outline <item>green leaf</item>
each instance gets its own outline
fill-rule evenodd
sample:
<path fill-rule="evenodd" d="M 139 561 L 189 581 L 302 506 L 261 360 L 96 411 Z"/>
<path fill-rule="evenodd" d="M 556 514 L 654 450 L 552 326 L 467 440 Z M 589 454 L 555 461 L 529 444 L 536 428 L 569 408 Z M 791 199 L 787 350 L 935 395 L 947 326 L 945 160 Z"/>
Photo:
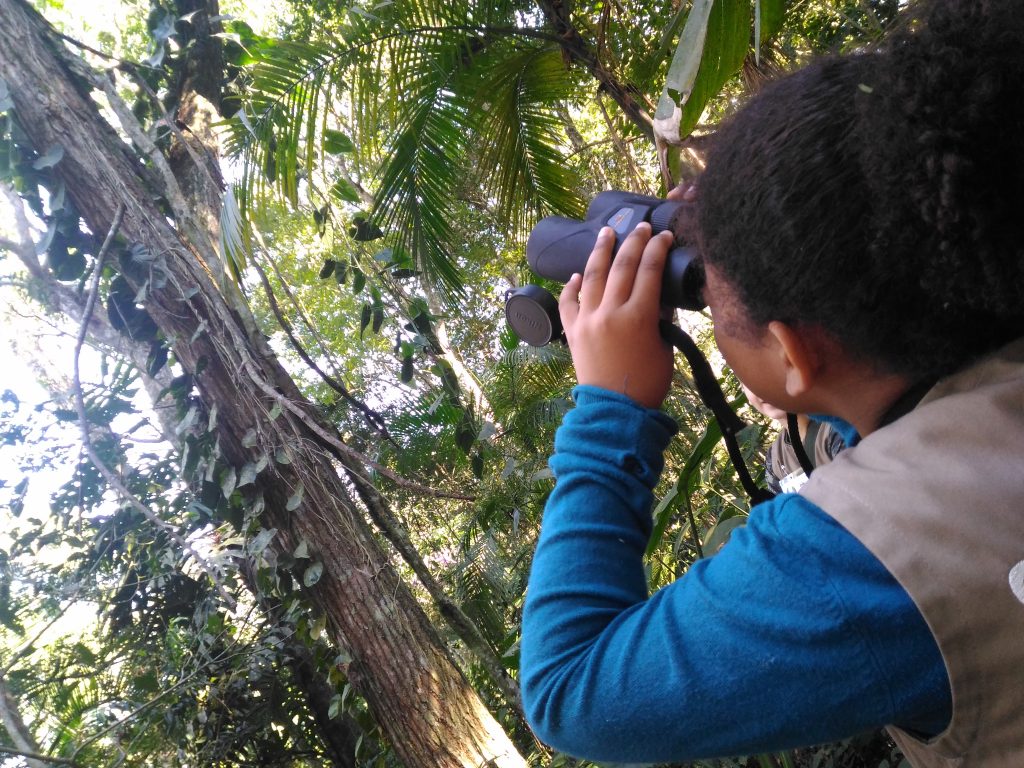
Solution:
<path fill-rule="evenodd" d="M 413 356 L 410 355 L 403 358 L 401 366 L 400 380 L 405 384 L 409 384 L 412 380 L 414 373 L 414 369 Z"/>
<path fill-rule="evenodd" d="M 305 571 L 303 575 L 303 583 L 305 587 L 310 587 L 316 584 L 321 578 L 324 568 L 323 563 L 318 561 L 309 566 Z"/>
<path fill-rule="evenodd" d="M 325 152 L 332 154 L 350 153 L 355 150 L 355 146 L 351 139 L 345 134 L 339 131 L 332 129 L 326 129 L 324 132 L 324 140 L 323 147 Z"/>
<path fill-rule="evenodd" d="M 327 619 L 326 613 L 317 618 L 309 627 L 309 634 L 311 639 L 315 641 L 320 639 L 326 627 Z M 307 584 L 306 586 L 311 586 Z"/>
<path fill-rule="evenodd" d="M 71 241 L 61 232 L 55 232 L 47 250 L 47 262 L 57 279 L 64 282 L 77 281 L 86 270 L 86 258 L 79 248 L 73 246 Z"/>
<path fill-rule="evenodd" d="M 353 274 L 353 280 L 352 291 L 353 295 L 357 295 L 361 293 L 366 283 L 366 277 L 362 270 L 358 268 L 353 268 L 352 272 Z"/>
<path fill-rule="evenodd" d="M 702 546 L 703 552 L 705 556 L 711 556 L 718 552 L 726 543 L 732 532 L 737 528 L 746 524 L 748 518 L 744 515 L 735 515 L 719 522 L 709 531 Z"/>
<path fill-rule="evenodd" d="M 247 462 L 243 467 L 239 475 L 237 483 L 237 487 L 242 487 L 254 483 L 258 474 L 257 465 L 253 462 Z"/>
<path fill-rule="evenodd" d="M 154 341 L 150 346 L 149 352 L 146 363 L 147 372 L 150 377 L 154 377 L 167 365 L 169 354 L 169 348 L 163 343 Z"/>
<path fill-rule="evenodd" d="M 716 0 L 708 21 L 708 34 L 698 76 L 694 83 L 690 99 L 683 106 L 679 129 L 680 137 L 688 135 L 696 125 L 708 101 L 718 93 L 726 82 L 740 70 L 748 51 L 751 32 L 750 7 L 746 0 Z"/>
<path fill-rule="evenodd" d="M 334 275 L 339 286 L 347 283 L 348 273 L 348 262 L 340 261 L 336 263 Z"/>
<path fill-rule="evenodd" d="M 236 470 L 230 467 L 221 480 L 221 489 L 225 498 L 229 498 L 234 491 L 238 484 L 238 478 Z"/>
<path fill-rule="evenodd" d="M 16 613 L 5 600 L 0 603 L 0 624 L 15 632 L 20 635 L 24 633 L 24 628 L 19 621 Z M 24 543 L 28 543 L 27 539 Z"/>
<path fill-rule="evenodd" d="M 319 273 L 319 279 L 327 279 L 334 273 L 337 262 L 333 259 L 329 258 L 324 260 L 324 264 Z"/>
<path fill-rule="evenodd" d="M 673 142 L 688 135 L 696 125 L 707 103 L 741 67 L 748 50 L 751 31 L 750 6 L 748 0 L 695 0 L 678 43 L 655 114 L 655 133 Z"/>
<path fill-rule="evenodd" d="M 248 548 L 251 555 L 256 556 L 263 552 L 277 532 L 276 528 L 267 529 L 261 528 L 250 543 Z"/>
<path fill-rule="evenodd" d="M 107 298 L 107 310 L 108 318 L 115 329 L 136 341 L 145 342 L 150 342 L 156 339 L 158 334 L 158 327 L 149 314 L 143 309 L 136 306 L 135 297 L 135 292 L 124 277 L 120 275 L 112 281 Z"/>
<path fill-rule="evenodd" d="M 358 190 L 353 184 L 346 179 L 340 178 L 332 186 L 330 192 L 331 196 L 345 202 L 359 204 L 361 200 Z"/>
<path fill-rule="evenodd" d="M 383 237 L 383 231 L 375 224 L 368 220 L 365 214 L 358 214 L 352 219 L 352 224 L 349 230 L 349 235 L 358 242 L 368 242 Z"/>
<path fill-rule="evenodd" d="M 701 64 L 710 17 L 715 0 L 694 0 L 668 70 L 661 100 L 659 100 L 655 119 L 670 119 L 676 107 L 681 107 L 689 99 Z"/>
<path fill-rule="evenodd" d="M 362 308 L 360 322 L 360 338 L 362 338 L 364 332 L 371 322 L 372 312 L 371 306 L 368 304 L 364 304 Z"/>
<path fill-rule="evenodd" d="M 314 222 L 317 232 L 320 237 L 323 237 L 326 232 L 326 226 L 329 219 L 329 214 L 330 208 L 329 204 L 326 204 L 319 209 L 315 209 L 313 213 Z"/>
<path fill-rule="evenodd" d="M 81 664 L 93 666 L 97 663 L 97 656 L 88 646 L 80 642 L 76 642 L 73 649 L 77 659 Z"/>
<path fill-rule="evenodd" d="M 241 213 L 235 193 L 235 185 L 228 185 L 222 197 L 219 242 L 221 256 L 228 271 L 234 278 L 236 282 L 240 282 L 242 272 L 244 272 L 251 247 L 251 233 L 246 220 Z"/>
<path fill-rule="evenodd" d="M 293 552 L 293 557 L 296 559 L 309 559 L 310 557 L 308 544 L 305 539 L 301 539 Z"/>
<path fill-rule="evenodd" d="M 304 487 L 302 483 L 299 483 L 293 494 L 289 498 L 286 504 L 287 511 L 293 511 L 301 505 L 304 493 Z"/>
<path fill-rule="evenodd" d="M 156 693 L 159 689 L 159 683 L 156 674 L 151 671 L 135 676 L 132 681 L 134 686 L 140 691 L 146 693 Z"/>
<path fill-rule="evenodd" d="M 199 408 L 193 404 L 186 413 L 186 414 L 179 423 L 175 426 L 175 433 L 179 435 L 191 429 L 197 421 L 199 413 Z"/>
<path fill-rule="evenodd" d="M 756 37 L 760 47 L 764 46 L 782 30 L 785 19 L 786 5 L 786 0 L 755 0 L 755 21 L 758 31 Z"/>
<path fill-rule="evenodd" d="M 64 148 L 59 145 L 53 145 L 48 148 L 44 154 L 36 159 L 32 164 L 32 168 L 36 170 L 40 170 L 53 167 L 59 163 L 64 155 Z"/>
<path fill-rule="evenodd" d="M 328 714 L 329 719 L 334 719 L 337 717 L 341 710 L 342 699 L 341 694 L 334 694 L 332 697 L 329 705 Z"/>
<path fill-rule="evenodd" d="M 716 419 L 710 419 L 703 435 L 691 451 L 673 487 L 659 502 L 654 512 L 654 524 L 644 557 L 650 557 L 658 547 L 674 511 L 679 504 L 688 500 L 700 478 L 700 468 L 711 455 L 722 434 Z"/>

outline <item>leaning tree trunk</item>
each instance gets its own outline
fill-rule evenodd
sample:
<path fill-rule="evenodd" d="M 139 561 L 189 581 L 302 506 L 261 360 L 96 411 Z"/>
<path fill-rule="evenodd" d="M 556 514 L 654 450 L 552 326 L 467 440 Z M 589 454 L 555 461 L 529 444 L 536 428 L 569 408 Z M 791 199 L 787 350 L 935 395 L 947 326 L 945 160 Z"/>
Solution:
<path fill-rule="evenodd" d="M 400 758 L 410 767 L 525 765 L 514 746 L 449 657 L 430 623 L 372 535 L 323 446 L 322 435 L 332 433 L 257 335 L 250 333 L 239 308 L 230 308 L 212 279 L 208 264 L 216 260 L 207 243 L 188 242 L 167 220 L 140 179 L 141 157 L 132 162 L 123 142 L 100 117 L 96 105 L 81 92 L 82 80 L 70 73 L 56 52 L 43 20 L 21 0 L 0 0 L 0 75 L 8 84 L 17 120 L 34 145 L 43 151 L 59 144 L 64 155 L 55 169 L 92 232 L 103 235 L 110 227 L 119 205 L 126 206 L 120 234 L 158 256 L 169 278 L 163 286 L 150 285 L 144 306 L 173 347 L 176 359 L 193 376 L 206 407 L 216 407 L 216 434 L 223 459 L 237 469 L 270 456 L 268 466 L 257 478 L 252 497 L 263 500 L 263 525 L 279 529 L 273 545 L 290 553 L 302 540 L 324 565 L 323 576 L 309 591 L 313 604 L 327 616 L 332 640 L 349 654 L 348 679 L 366 700 Z M 286 455 L 288 464 L 273 460 Z"/>

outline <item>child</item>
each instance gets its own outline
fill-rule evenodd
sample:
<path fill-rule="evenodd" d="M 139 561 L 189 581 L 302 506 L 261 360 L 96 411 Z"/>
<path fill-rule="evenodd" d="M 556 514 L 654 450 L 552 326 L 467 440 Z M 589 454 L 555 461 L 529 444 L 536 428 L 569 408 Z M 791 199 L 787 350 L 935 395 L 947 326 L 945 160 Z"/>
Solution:
<path fill-rule="evenodd" d="M 521 676 L 526 714 L 541 739 L 564 751 L 595 760 L 657 762 L 756 753 L 832 741 L 886 725 L 914 766 L 1021 766 L 1024 758 L 1024 503 L 1024 55 L 1024 14 L 1012 0 L 939 0 L 911 5 L 906 23 L 873 50 L 817 62 L 763 90 L 719 132 L 700 183 L 698 232 L 717 344 L 738 378 L 759 397 L 793 413 L 829 414 L 849 447 L 799 490 L 758 506 L 721 552 L 694 565 L 680 580 L 648 597 L 642 559 L 651 524 L 650 505 L 674 423 L 658 409 L 668 391 L 673 355 L 657 332 L 660 277 L 672 235 L 637 227 L 611 262 L 612 232 L 602 231 L 584 273 L 567 282 L 559 304 L 580 386 L 555 442 L 556 485 L 547 506 L 524 609 Z"/>

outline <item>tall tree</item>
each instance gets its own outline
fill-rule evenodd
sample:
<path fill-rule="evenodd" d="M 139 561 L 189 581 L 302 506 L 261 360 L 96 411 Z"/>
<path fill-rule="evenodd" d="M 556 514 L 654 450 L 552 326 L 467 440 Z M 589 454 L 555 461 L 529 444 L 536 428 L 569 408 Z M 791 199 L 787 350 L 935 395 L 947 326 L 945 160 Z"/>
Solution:
<path fill-rule="evenodd" d="M 368 528 L 364 515 L 367 507 L 386 513 L 387 503 L 368 478 L 367 469 L 298 390 L 245 317 L 245 307 L 229 304 L 210 275 L 217 256 L 208 239 L 186 237 L 188 213 L 167 176 L 161 190 L 179 226 L 172 226 L 142 179 L 140 158 L 130 153 L 87 95 L 103 82 L 84 69 L 74 71 L 42 19 L 21 0 L 0 2 L 0 71 L 7 85 L 17 122 L 39 152 L 60 154 L 54 169 L 92 233 L 110 233 L 120 206 L 125 214 L 116 234 L 137 247 L 119 262 L 119 276 L 167 341 L 178 363 L 191 375 L 200 400 L 215 419 L 222 477 L 260 466 L 255 481 L 242 489 L 251 512 L 260 515 L 265 529 L 277 531 L 272 544 L 285 557 L 305 544 L 318 564 L 306 578 L 311 600 L 326 617 L 331 638 L 350 655 L 347 677 L 368 702 L 402 760 L 410 766 L 522 765 L 522 758 L 450 658 L 431 625 Z M 94 271 L 115 265 L 92 264 Z"/>

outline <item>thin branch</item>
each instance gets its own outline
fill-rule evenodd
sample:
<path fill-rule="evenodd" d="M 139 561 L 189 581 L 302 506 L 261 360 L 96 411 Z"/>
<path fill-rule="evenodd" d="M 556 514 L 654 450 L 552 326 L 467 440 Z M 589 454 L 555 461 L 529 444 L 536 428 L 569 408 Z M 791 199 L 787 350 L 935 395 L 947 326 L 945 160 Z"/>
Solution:
<path fill-rule="evenodd" d="M 202 148 L 206 154 L 210 164 L 203 162 L 196 152 L 193 146 L 187 140 L 178 124 L 163 107 L 163 102 L 141 75 L 137 69 L 132 67 L 124 67 L 133 77 L 138 86 L 146 92 L 154 107 L 159 113 L 163 122 L 185 148 L 195 166 L 201 169 L 209 181 L 218 189 L 222 191 L 226 188 L 223 178 L 215 177 L 211 169 L 211 165 L 216 166 L 219 162 L 210 155 L 209 151 L 204 145 Z"/>
<path fill-rule="evenodd" d="M 26 725 L 19 709 L 18 703 L 10 693 L 4 680 L 0 677 L 0 723 L 13 743 L 14 748 L 26 754 L 36 755 L 40 749 L 33 735 Z M 43 768 L 41 761 L 27 757 L 26 762 L 29 768 Z"/>
<path fill-rule="evenodd" d="M 218 570 L 211 565 L 171 526 L 159 517 L 136 497 L 98 455 L 91 440 L 80 379 L 80 357 L 89 322 L 99 291 L 99 283 L 104 259 L 121 224 L 126 209 L 122 202 L 118 207 L 111 227 L 101 248 L 96 257 L 94 271 L 75 346 L 73 358 L 73 393 L 84 448 L 91 461 L 112 487 L 153 525 L 165 531 L 171 539 L 196 561 L 211 579 L 221 597 L 227 605 L 233 607 L 237 602 L 225 589 L 219 577 Z"/>
<path fill-rule="evenodd" d="M 72 758 L 67 758 L 57 757 L 0 746 L 0 754 L 4 754 L 53 764 L 57 765 L 78 766 L 77 761 Z"/>
<path fill-rule="evenodd" d="M 191 681 L 191 676 L 180 681 L 119 719 L 87 739 L 77 746 L 73 752 L 70 764 L 75 765 L 77 756 L 81 751 L 107 734 L 138 716 L 175 691 Z"/>
<path fill-rule="evenodd" d="M 16 228 L 21 241 L 3 240 L 4 247 L 15 254 L 33 276 L 39 278 L 45 276 L 45 271 L 36 256 L 31 234 L 31 226 L 25 213 L 21 199 L 12 185 L 5 181 L 0 187 L 9 204 Z"/>
<path fill-rule="evenodd" d="M 353 396 L 344 385 L 319 367 L 296 337 L 290 324 L 281 311 L 271 286 L 265 272 L 255 258 L 252 263 L 261 281 L 271 309 L 280 326 L 285 332 L 292 346 L 302 359 L 326 384 L 365 416 L 368 424 L 399 450 L 399 446 L 387 431 L 386 424 L 380 414 Z"/>
<path fill-rule="evenodd" d="M 599 94 L 596 100 L 614 144 L 620 155 L 624 157 L 633 178 L 633 189 L 643 189 L 644 183 L 632 155 L 628 150 L 622 138 L 616 129 L 611 116 L 608 112 L 603 100 Z"/>
<path fill-rule="evenodd" d="M 18 249 L 19 251 L 20 244 L 14 241 L 9 240 L 5 238 L 0 238 L 0 250 L 2 250 L 17 253 Z"/>
<path fill-rule="evenodd" d="M 31 654 L 37 641 L 55 624 L 61 620 L 65 614 L 75 602 L 80 591 L 81 591 L 81 586 L 76 591 L 75 595 L 60 609 L 59 613 L 48 622 L 30 639 L 25 641 L 20 648 L 15 651 L 3 668 L 0 668 L 0 681 L 4 680 L 17 663 L 19 661 L 26 656 Z"/>
<path fill-rule="evenodd" d="M 575 61 L 585 67 L 600 85 L 600 90 L 609 94 L 632 122 L 650 139 L 654 139 L 653 119 L 636 99 L 629 84 L 621 82 L 603 63 L 599 55 L 579 33 L 569 17 L 568 4 L 556 3 L 549 0 L 542 0 L 539 4 L 546 21 L 558 32 L 558 43 L 568 58 Z"/>
<path fill-rule="evenodd" d="M 145 69 L 158 70 L 159 68 L 133 62 L 118 58 L 97 49 L 83 42 L 60 31 L 50 22 L 44 19 L 49 26 L 51 34 L 65 41 L 82 50 L 86 51 L 106 60 L 113 62 L 122 67 L 127 67 Z"/>

